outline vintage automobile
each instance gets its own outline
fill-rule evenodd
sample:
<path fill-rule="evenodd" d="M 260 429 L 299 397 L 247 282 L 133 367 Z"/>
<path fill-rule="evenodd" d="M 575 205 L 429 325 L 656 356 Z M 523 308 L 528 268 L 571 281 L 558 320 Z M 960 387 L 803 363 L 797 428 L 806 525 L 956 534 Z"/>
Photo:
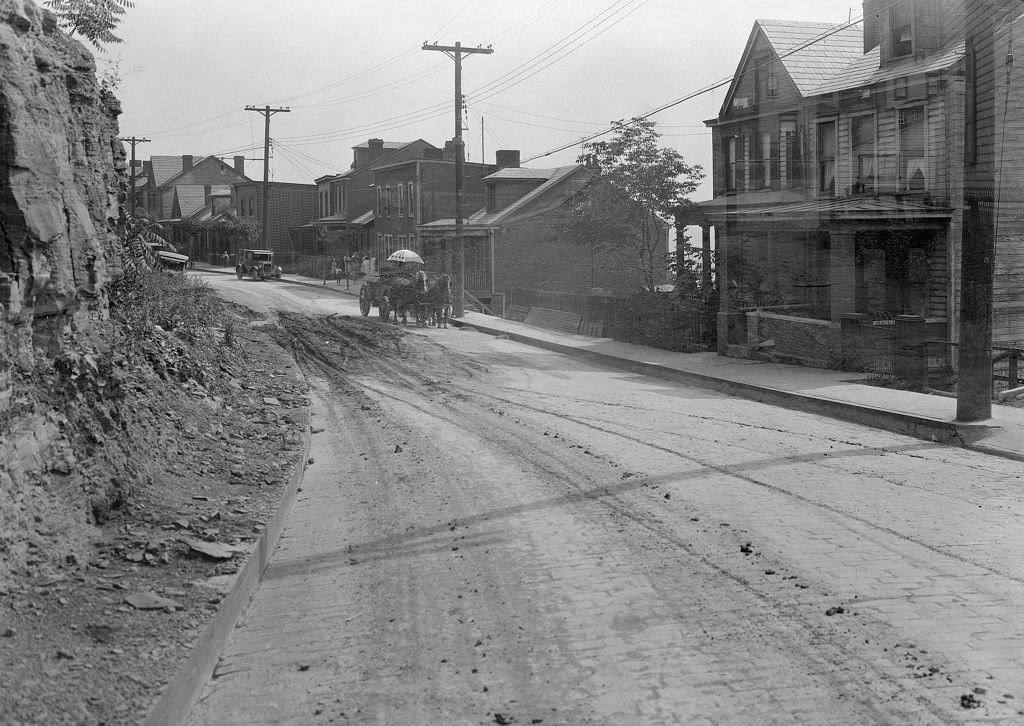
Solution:
<path fill-rule="evenodd" d="M 273 260 L 274 254 L 272 250 L 254 249 L 246 249 L 241 252 L 236 267 L 236 275 L 239 280 L 248 275 L 254 280 L 280 279 L 282 274 L 282 268 L 276 265 Z"/>
<path fill-rule="evenodd" d="M 156 252 L 156 268 L 169 274 L 184 274 L 189 262 L 189 257 L 187 256 L 168 251 L 161 250 Z"/>

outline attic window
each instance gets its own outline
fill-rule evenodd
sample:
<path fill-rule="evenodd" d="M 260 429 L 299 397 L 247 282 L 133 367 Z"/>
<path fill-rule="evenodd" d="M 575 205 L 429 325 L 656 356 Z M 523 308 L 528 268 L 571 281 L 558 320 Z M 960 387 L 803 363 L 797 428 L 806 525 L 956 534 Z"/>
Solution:
<path fill-rule="evenodd" d="M 761 56 L 754 59 L 755 103 L 762 103 L 776 99 L 778 92 L 778 84 L 775 72 L 774 64 L 768 56 Z"/>
<path fill-rule="evenodd" d="M 914 53 L 912 16 L 908 3 L 902 3 L 890 9 L 889 14 L 889 21 L 891 41 L 891 57 L 898 57 L 910 55 Z"/>

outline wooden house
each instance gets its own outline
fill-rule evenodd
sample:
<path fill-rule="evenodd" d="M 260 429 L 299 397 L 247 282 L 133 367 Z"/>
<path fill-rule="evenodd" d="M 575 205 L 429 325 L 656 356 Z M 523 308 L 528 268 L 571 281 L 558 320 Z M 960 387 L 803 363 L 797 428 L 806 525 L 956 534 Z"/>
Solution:
<path fill-rule="evenodd" d="M 717 240 L 720 298 L 719 351 L 741 353 L 767 341 L 777 356 L 816 365 L 842 365 L 848 349 L 842 334 L 843 322 L 892 331 L 907 316 L 921 320 L 930 338 L 948 341 L 956 335 L 957 305 L 954 285 L 961 220 L 963 138 L 963 12 L 961 0 L 869 0 L 864 3 L 865 23 L 848 25 L 757 20 L 718 117 L 706 122 L 713 130 L 714 198 L 699 205 Z"/>

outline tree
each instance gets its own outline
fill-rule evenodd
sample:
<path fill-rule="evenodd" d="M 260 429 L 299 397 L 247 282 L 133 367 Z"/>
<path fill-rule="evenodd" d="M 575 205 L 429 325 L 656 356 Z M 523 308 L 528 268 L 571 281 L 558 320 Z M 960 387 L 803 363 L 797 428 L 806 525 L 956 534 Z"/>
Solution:
<path fill-rule="evenodd" d="M 127 9 L 134 7 L 135 3 L 131 0 L 45 0 L 44 4 L 56 14 L 62 27 L 72 36 L 76 33 L 82 34 L 98 50 L 103 50 L 103 43 L 111 44 L 123 42 L 111 32 L 120 22 Z"/>
<path fill-rule="evenodd" d="M 660 242 L 665 239 L 673 222 L 675 209 L 681 204 L 688 203 L 687 196 L 695 191 L 704 174 L 701 166 L 688 164 L 676 150 L 658 147 L 659 134 L 655 129 L 655 122 L 642 118 L 613 122 L 613 137 L 609 140 L 584 144 L 585 153 L 577 160 L 594 168 L 596 172 L 583 186 L 571 194 L 569 207 L 572 212 L 566 232 L 570 238 L 595 250 L 604 250 L 627 255 L 636 261 L 647 289 L 654 292 L 660 272 L 666 270 L 670 262 L 659 254 Z"/>

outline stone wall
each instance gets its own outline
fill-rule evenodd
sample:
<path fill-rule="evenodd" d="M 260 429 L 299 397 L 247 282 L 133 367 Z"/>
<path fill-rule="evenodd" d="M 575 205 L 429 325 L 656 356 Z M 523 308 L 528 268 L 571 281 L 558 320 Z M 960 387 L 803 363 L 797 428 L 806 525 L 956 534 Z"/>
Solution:
<path fill-rule="evenodd" d="M 53 374 L 53 361 L 73 351 L 89 350 L 96 328 L 108 317 L 103 287 L 120 269 L 120 245 L 116 230 L 124 184 L 125 159 L 117 128 L 118 101 L 98 86 L 91 52 L 58 29 L 55 17 L 28 0 L 0 0 L 0 556 L 30 545 L 45 499 L 58 503 L 69 500 L 66 476 L 74 466 L 60 400 L 48 397 L 39 383 Z M 89 514 L 70 504 L 56 518 L 87 519 Z M 57 521 L 49 521 L 49 528 L 64 527 Z"/>
<path fill-rule="evenodd" d="M 746 312 L 748 341 L 749 345 L 771 359 L 789 363 L 797 363 L 808 366 L 826 368 L 835 367 L 841 346 L 840 327 L 832 321 L 783 315 L 761 311 Z M 759 349 L 757 345 L 769 340 L 772 344 Z"/>

